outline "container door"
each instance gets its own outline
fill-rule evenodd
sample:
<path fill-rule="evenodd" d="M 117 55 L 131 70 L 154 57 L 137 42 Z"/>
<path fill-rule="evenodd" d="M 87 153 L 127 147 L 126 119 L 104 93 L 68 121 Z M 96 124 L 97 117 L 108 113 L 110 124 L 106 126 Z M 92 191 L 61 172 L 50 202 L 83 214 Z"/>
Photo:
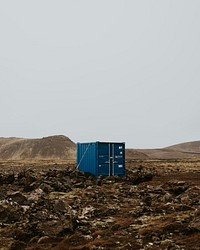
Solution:
<path fill-rule="evenodd" d="M 108 143 L 98 143 L 98 169 L 99 175 L 106 176 L 111 175 L 111 169 L 110 165 L 111 167 L 110 160 L 110 144 Z"/>
<path fill-rule="evenodd" d="M 125 166 L 124 168 L 125 160 L 125 148 L 124 144 L 120 143 L 116 143 L 112 144 L 112 155 L 113 159 L 112 166 L 112 175 L 124 175 L 125 173 Z"/>
<path fill-rule="evenodd" d="M 120 143 L 99 143 L 98 150 L 98 161 L 99 167 L 98 169 L 99 175 L 105 176 L 116 175 L 123 175 L 125 174 L 124 169 L 124 164 L 125 148 L 124 144 Z"/>

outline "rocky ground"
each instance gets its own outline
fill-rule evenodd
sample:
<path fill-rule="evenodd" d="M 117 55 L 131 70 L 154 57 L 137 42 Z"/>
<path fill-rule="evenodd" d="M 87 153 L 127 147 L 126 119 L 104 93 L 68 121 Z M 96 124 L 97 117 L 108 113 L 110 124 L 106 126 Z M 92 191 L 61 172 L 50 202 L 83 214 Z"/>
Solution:
<path fill-rule="evenodd" d="M 189 250 L 200 249 L 200 161 L 196 160 L 178 161 L 155 161 L 143 160 L 133 161 L 129 160 L 126 164 L 127 168 L 126 177 L 109 177 L 97 178 L 74 169 L 74 164 L 69 164 L 48 162 L 29 163 L 17 162 L 0 162 L 0 250 L 40 250 L 51 249 L 56 250 L 77 249 L 151 249 L 176 250 L 174 249 Z"/>

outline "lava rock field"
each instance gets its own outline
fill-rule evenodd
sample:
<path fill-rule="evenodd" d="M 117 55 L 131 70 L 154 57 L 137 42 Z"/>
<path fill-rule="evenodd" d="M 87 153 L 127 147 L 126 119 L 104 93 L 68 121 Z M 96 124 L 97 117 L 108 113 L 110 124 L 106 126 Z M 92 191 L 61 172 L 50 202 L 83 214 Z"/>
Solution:
<path fill-rule="evenodd" d="M 50 249 L 54 250 L 79 249 L 127 249 L 144 250 L 149 249 L 178 250 L 195 250 L 200 249 L 200 161 L 196 160 L 154 160 L 128 160 L 126 164 L 126 177 L 111 176 L 98 178 L 75 169 L 75 164 L 70 164 L 50 162 L 39 162 L 35 163 L 25 162 L 0 162 L 0 250 L 43 250 Z"/>

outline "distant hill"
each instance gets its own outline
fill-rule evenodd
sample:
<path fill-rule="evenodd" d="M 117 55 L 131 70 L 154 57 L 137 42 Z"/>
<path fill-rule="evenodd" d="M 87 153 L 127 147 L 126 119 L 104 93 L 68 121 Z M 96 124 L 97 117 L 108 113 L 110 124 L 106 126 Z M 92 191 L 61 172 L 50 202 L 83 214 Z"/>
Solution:
<path fill-rule="evenodd" d="M 41 160 L 45 159 L 60 160 L 75 160 L 76 156 L 76 147 L 75 143 L 65 136 L 61 135 L 55 135 L 57 136 L 52 136 L 36 139 L 14 138 L 16 137 L 4 138 L 0 137 L 0 160 Z M 171 146 L 163 148 L 155 149 L 126 149 L 126 159 L 173 159 L 196 158 L 200 158 L 200 141 L 195 141 L 193 142 L 189 142 L 178 144 Z"/>
<path fill-rule="evenodd" d="M 25 139 L 12 137 L 6 138 L 0 137 L 0 147 L 6 144 L 12 143 L 20 140 L 24 140 Z"/>
<path fill-rule="evenodd" d="M 132 149 L 127 149 L 131 152 L 132 151 L 133 152 L 137 151 L 137 152 L 145 154 L 148 157 L 146 158 L 157 159 L 175 159 L 194 158 L 200 158 L 200 141 L 192 141 L 194 142 L 190 142 L 182 143 L 167 147 L 158 149 L 136 149 L 138 150 Z"/>
<path fill-rule="evenodd" d="M 59 160 L 75 159 L 76 146 L 74 142 L 71 141 L 68 137 L 61 135 L 57 136 L 51 136 L 38 139 L 11 138 L 0 138 L 0 160 L 29 160 L 50 159 L 61 159 Z"/>
<path fill-rule="evenodd" d="M 130 149 L 126 149 L 126 159 L 148 159 L 149 157 L 148 155 L 142 152 L 137 151 L 139 150 Z"/>
<path fill-rule="evenodd" d="M 178 144 L 168 147 L 164 148 L 170 150 L 178 151 L 186 153 L 200 153 L 200 141 L 192 141 L 194 142 L 189 142 Z"/>

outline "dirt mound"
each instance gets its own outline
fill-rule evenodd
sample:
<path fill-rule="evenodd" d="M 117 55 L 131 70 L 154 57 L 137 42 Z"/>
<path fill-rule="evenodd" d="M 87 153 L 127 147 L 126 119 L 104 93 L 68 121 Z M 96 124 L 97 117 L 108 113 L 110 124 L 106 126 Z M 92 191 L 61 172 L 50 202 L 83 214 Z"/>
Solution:
<path fill-rule="evenodd" d="M 10 138 L 0 138 L 0 160 L 30 160 L 51 159 L 61 159 L 59 160 L 75 159 L 75 151 L 76 147 L 74 142 L 73 142 L 67 137 L 61 135 L 59 136 L 52 136 L 46 137 L 39 139 L 32 139 Z"/>

